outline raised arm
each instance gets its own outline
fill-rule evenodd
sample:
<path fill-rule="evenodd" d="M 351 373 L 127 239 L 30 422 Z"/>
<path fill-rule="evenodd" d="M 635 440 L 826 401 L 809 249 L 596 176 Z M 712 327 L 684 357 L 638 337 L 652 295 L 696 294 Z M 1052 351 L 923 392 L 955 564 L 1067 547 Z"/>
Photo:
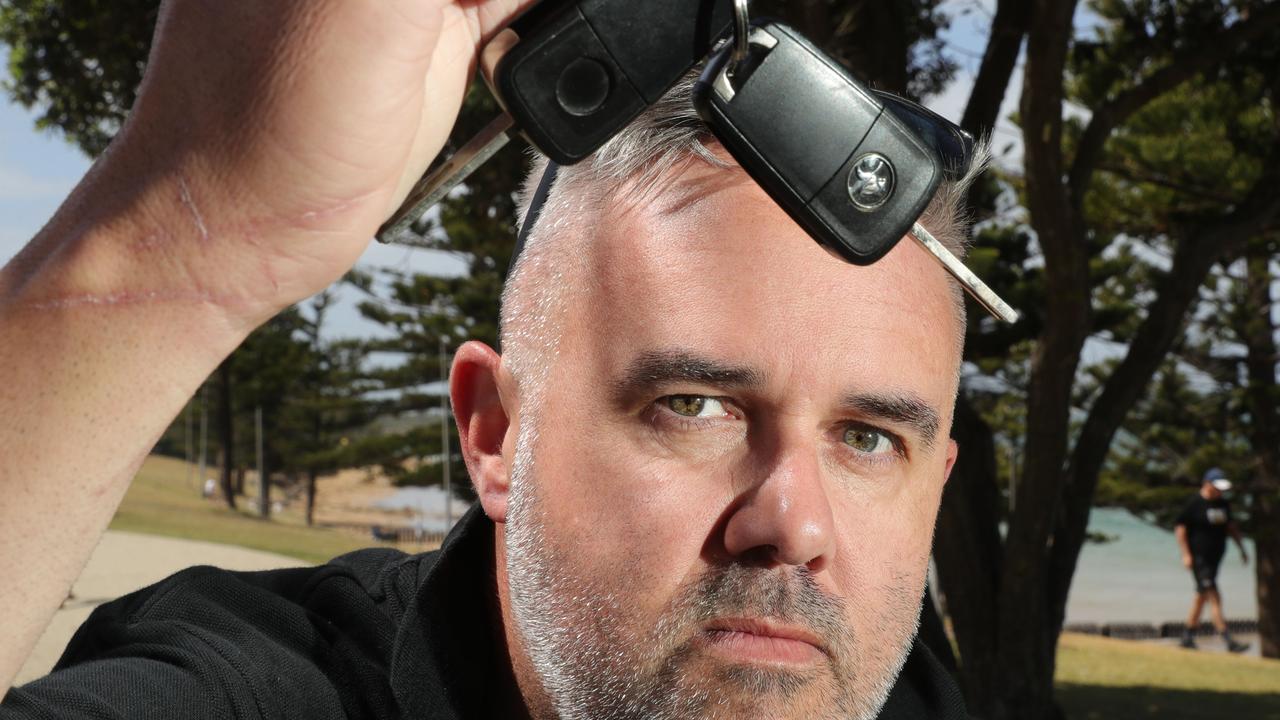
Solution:
<path fill-rule="evenodd" d="M 324 288 L 354 264 L 375 231 L 442 146 L 456 116 L 480 46 L 529 0 L 167 0 L 140 98 L 124 130 L 39 235 L 0 274 L 0 578 L 0 698 L 81 570 L 146 454 L 201 382 L 250 331 L 280 310 Z"/>

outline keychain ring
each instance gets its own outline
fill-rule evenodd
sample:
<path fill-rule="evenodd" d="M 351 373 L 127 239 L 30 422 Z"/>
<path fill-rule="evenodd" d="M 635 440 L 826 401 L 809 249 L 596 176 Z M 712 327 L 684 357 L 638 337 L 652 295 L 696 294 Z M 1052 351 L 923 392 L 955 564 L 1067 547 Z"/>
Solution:
<path fill-rule="evenodd" d="M 749 0 L 734 0 L 734 38 L 735 46 L 733 58 L 733 65 L 737 65 L 746 59 L 750 50 L 750 23 Z"/>

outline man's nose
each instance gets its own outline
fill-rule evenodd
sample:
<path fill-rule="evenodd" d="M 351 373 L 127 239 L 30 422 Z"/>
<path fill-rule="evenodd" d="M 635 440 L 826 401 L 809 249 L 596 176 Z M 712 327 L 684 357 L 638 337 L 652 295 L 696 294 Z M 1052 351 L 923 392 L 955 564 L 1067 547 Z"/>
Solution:
<path fill-rule="evenodd" d="M 730 556 L 751 561 L 810 567 L 814 571 L 820 571 L 832 560 L 836 545 L 833 513 L 815 448 L 808 444 L 777 453 L 755 476 L 758 481 L 739 497 L 727 520 L 724 531 L 724 547 Z"/>

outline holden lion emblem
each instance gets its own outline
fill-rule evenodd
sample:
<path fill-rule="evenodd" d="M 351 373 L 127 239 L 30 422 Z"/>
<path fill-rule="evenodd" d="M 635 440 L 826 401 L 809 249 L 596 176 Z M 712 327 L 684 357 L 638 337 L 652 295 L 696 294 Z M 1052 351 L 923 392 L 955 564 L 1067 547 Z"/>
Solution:
<path fill-rule="evenodd" d="M 865 211 L 874 210 L 882 205 L 892 196 L 895 186 L 895 176 L 893 167 L 885 157 L 877 153 L 867 153 L 856 161 L 848 177 L 848 190 L 851 201 L 859 209 Z"/>

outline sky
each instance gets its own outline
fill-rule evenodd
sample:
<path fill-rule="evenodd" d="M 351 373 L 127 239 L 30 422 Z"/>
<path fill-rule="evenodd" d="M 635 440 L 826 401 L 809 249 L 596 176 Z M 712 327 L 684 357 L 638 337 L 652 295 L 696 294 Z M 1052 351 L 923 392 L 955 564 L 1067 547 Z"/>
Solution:
<path fill-rule="evenodd" d="M 55 133 L 35 131 L 35 114 L 11 102 L 7 95 L 0 93 L 0 263 L 6 262 L 41 228 L 89 167 L 89 159 Z M 953 84 L 928 104 L 943 116 L 958 121 L 985 46 L 994 0 L 950 0 L 945 4 L 955 19 L 945 37 L 961 67 Z M 388 267 L 434 273 L 460 273 L 466 271 L 461 262 L 444 254 L 373 245 L 359 263 L 362 268 Z M 1006 119 L 1014 107 L 1022 80 L 1019 63 L 993 140 L 1000 164 L 1015 167 L 1021 156 L 1021 132 Z M 372 336 L 379 333 L 380 328 L 360 318 L 355 308 L 357 293 L 348 287 L 339 289 L 341 301 L 331 313 L 328 334 L 334 337 Z M 0 45 L 0 62 L 7 62 L 7 51 Z"/>

